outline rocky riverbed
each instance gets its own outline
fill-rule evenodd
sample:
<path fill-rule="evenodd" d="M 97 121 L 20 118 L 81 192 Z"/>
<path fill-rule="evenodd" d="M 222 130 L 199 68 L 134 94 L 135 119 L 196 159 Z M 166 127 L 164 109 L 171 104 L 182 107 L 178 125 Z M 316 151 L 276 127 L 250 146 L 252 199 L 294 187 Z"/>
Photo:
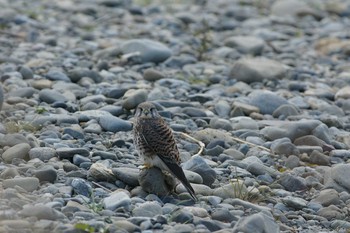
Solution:
<path fill-rule="evenodd" d="M 247 232 L 348 232 L 350 228 L 350 149 L 350 61 L 350 2 L 346 0 L 278 0 L 159 1 L 145 0 L 64 0 L 56 1 L 34 0 L 0 0 L 0 73 L 2 89 L 0 93 L 0 232 L 36 233 L 41 232 Z M 198 202 L 193 201 L 182 185 L 178 185 L 172 193 L 164 184 L 164 178 L 158 170 L 140 171 L 140 162 L 132 140 L 132 120 L 135 107 L 146 100 L 153 102 L 175 132 L 182 159 L 184 169 L 198 196 Z"/>

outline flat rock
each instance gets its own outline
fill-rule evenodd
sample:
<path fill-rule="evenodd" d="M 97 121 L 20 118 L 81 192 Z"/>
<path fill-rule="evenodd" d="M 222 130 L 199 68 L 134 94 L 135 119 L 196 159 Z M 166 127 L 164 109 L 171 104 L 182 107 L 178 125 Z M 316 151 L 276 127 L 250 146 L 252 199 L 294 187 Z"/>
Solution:
<path fill-rule="evenodd" d="M 63 102 L 67 101 L 66 97 L 62 94 L 59 92 L 55 90 L 49 89 L 44 89 L 39 92 L 39 96 L 40 100 L 49 104 L 51 104 L 55 102 Z"/>
<path fill-rule="evenodd" d="M 123 97 L 124 101 L 122 107 L 128 110 L 136 108 L 139 104 L 146 101 L 147 99 L 148 94 L 146 90 L 142 89 L 138 89 L 140 90 L 130 90 L 125 93 Z"/>
<path fill-rule="evenodd" d="M 107 115 L 99 117 L 99 123 L 100 125 L 105 131 L 112 132 L 128 131 L 132 130 L 132 126 L 131 122 L 127 121 L 117 117 L 110 115 Z"/>
<path fill-rule="evenodd" d="M 42 161 L 47 161 L 54 157 L 55 157 L 56 153 L 55 149 L 48 147 L 38 147 L 34 148 L 31 148 L 29 152 L 29 158 L 32 159 L 38 158 L 39 159 Z"/>
<path fill-rule="evenodd" d="M 133 187 L 138 186 L 139 184 L 139 179 L 138 181 L 139 173 L 139 169 L 135 168 L 121 167 L 117 167 L 119 168 L 113 168 L 112 171 L 116 178 Z"/>
<path fill-rule="evenodd" d="M 317 197 L 312 200 L 314 202 L 316 202 L 322 205 L 322 206 L 337 205 L 340 203 L 340 196 L 338 192 L 336 190 L 332 189 L 324 189 L 326 190 L 321 190 Z"/>
<path fill-rule="evenodd" d="M 280 231 L 279 225 L 276 222 L 273 217 L 269 212 L 265 211 L 264 212 L 260 212 L 246 217 L 242 217 L 234 226 L 232 232 L 236 233 L 241 232 L 264 232 L 275 233 L 279 233 Z"/>
<path fill-rule="evenodd" d="M 332 188 L 339 192 L 344 192 L 342 191 L 350 192 L 350 181 L 348 178 L 350 174 L 350 164 L 339 164 L 332 167 L 325 173 L 324 182 L 324 184 L 326 188 Z"/>
<path fill-rule="evenodd" d="M 248 95 L 249 100 L 249 104 L 250 104 L 259 108 L 260 113 L 264 114 L 268 114 L 272 115 L 275 110 L 281 106 L 287 104 L 287 100 L 282 97 L 279 96 L 272 92 L 265 90 L 257 90 L 255 91 L 254 91 Z"/>
<path fill-rule="evenodd" d="M 2 155 L 3 160 L 7 163 L 11 163 L 13 159 L 17 158 L 21 159 L 25 159 L 28 157 L 28 153 L 31 148 L 29 144 L 25 143 L 22 143 L 15 145 L 6 150 Z"/>
<path fill-rule="evenodd" d="M 130 198 L 125 192 L 121 191 L 116 191 L 112 193 L 107 197 L 103 199 L 103 205 L 105 209 L 111 210 L 113 211 L 121 207 L 126 209 L 127 210 L 129 209 L 131 204 L 131 200 Z"/>
<path fill-rule="evenodd" d="M 39 182 L 47 182 L 54 183 L 56 180 L 58 175 L 56 169 L 49 165 L 45 165 L 47 166 L 44 166 L 35 171 L 34 175 L 41 181 Z"/>
<path fill-rule="evenodd" d="M 250 36 L 233 36 L 235 37 L 230 37 L 225 40 L 224 42 L 226 46 L 236 48 L 239 52 L 244 53 L 252 54 L 255 55 L 259 55 L 261 54 L 264 47 L 265 43 L 261 38 Z"/>
<path fill-rule="evenodd" d="M 230 70 L 229 76 L 231 79 L 235 79 L 238 81 L 247 82 L 245 83 L 260 82 L 266 79 L 271 80 L 283 78 L 286 74 L 287 70 L 286 66 L 276 61 L 264 58 L 246 58 L 236 61 Z"/>
<path fill-rule="evenodd" d="M 39 179 L 35 177 L 18 177 L 16 178 L 4 180 L 2 184 L 4 189 L 9 188 L 13 188 L 16 186 L 18 186 L 24 189 L 29 192 L 31 192 L 35 190 L 39 187 Z"/>
<path fill-rule="evenodd" d="M 203 185 L 204 184 L 208 186 L 211 186 L 216 179 L 216 174 L 215 170 L 210 167 L 205 161 L 202 157 L 198 156 L 193 156 L 192 158 L 184 163 L 183 162 L 182 168 L 188 170 L 192 171 L 198 174 L 202 177 L 203 181 Z"/>
<path fill-rule="evenodd" d="M 83 155 L 81 156 L 88 157 L 90 153 L 89 152 L 87 149 L 81 148 L 63 148 L 65 147 L 56 149 L 56 153 L 59 158 L 62 159 L 73 159 L 73 156 L 76 154 Z"/>
<path fill-rule="evenodd" d="M 133 39 L 128 41 L 127 41 L 123 44 L 122 44 L 120 50 L 125 54 L 135 53 L 137 55 L 136 56 L 135 60 L 141 63 L 153 62 L 154 63 L 159 63 L 164 61 L 172 55 L 172 51 L 165 45 L 157 41 L 152 40 L 148 39 Z"/>
<path fill-rule="evenodd" d="M 20 216 L 27 217 L 35 217 L 38 219 L 54 220 L 58 220 L 64 218 L 64 215 L 56 210 L 48 206 L 46 206 L 42 204 L 37 204 L 39 205 L 28 205 L 24 206 L 23 211 L 22 209 L 19 213 Z"/>
<path fill-rule="evenodd" d="M 93 163 L 90 168 L 89 171 L 89 176 L 93 178 L 97 181 L 102 181 L 113 182 L 117 179 L 116 178 L 114 174 L 111 169 L 106 167 L 104 164 L 100 163 Z"/>
<path fill-rule="evenodd" d="M 162 208 L 158 202 L 152 201 L 151 202 L 147 202 L 143 203 L 138 206 L 134 208 L 132 212 L 133 216 L 138 217 L 149 217 L 151 218 L 162 214 Z"/>

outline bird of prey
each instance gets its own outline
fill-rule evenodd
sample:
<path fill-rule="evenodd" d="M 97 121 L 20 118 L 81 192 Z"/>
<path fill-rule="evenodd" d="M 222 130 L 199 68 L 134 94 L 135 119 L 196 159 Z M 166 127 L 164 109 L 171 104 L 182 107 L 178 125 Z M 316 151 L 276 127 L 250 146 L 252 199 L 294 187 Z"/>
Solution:
<path fill-rule="evenodd" d="M 163 171 L 168 171 L 178 179 L 184 186 L 195 201 L 197 200 L 194 190 L 188 181 L 180 165 L 179 151 L 176 144 L 172 131 L 163 118 L 159 114 L 155 106 L 149 102 L 144 102 L 139 104 L 136 110 L 133 130 L 134 138 L 134 143 L 140 155 L 143 159 L 145 167 L 148 168 L 152 166 L 157 167 Z"/>

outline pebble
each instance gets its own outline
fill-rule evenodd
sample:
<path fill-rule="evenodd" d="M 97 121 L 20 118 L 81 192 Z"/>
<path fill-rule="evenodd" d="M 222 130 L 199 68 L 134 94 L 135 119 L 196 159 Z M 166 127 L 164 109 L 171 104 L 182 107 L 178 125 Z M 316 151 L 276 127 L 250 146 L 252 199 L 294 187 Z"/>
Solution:
<path fill-rule="evenodd" d="M 231 79 L 235 79 L 238 81 L 249 83 L 256 82 L 260 82 L 266 79 L 271 80 L 279 79 L 285 76 L 287 71 L 287 67 L 277 61 L 265 58 L 244 58 L 235 62 L 230 71 L 229 76 Z"/>
<path fill-rule="evenodd" d="M 126 184 L 131 186 L 134 187 L 139 185 L 139 179 L 138 181 L 139 173 L 139 169 L 130 168 L 126 167 L 119 167 L 117 168 L 113 168 L 112 171 L 116 178 L 122 181 Z"/>
<path fill-rule="evenodd" d="M 273 221 L 273 217 L 272 216 L 269 212 L 265 211 L 259 213 L 253 214 L 247 217 L 242 218 L 237 222 L 233 228 L 233 232 L 248 232 L 246 231 L 258 232 L 262 230 L 264 232 L 271 232 L 271 233 L 275 232 L 279 232 L 279 226 Z"/>
<path fill-rule="evenodd" d="M 200 175 L 201 176 L 203 180 L 203 184 L 208 185 L 206 186 L 211 186 L 216 179 L 216 174 L 215 170 L 210 167 L 202 157 L 198 156 L 193 156 L 191 159 L 182 164 L 182 168 L 196 173 Z"/>
<path fill-rule="evenodd" d="M 281 106 L 287 104 L 287 100 L 269 91 L 263 90 L 257 90 L 248 95 L 249 99 L 250 97 L 250 104 L 259 108 L 260 113 L 264 114 L 268 114 L 272 115 L 275 110 Z"/>
<path fill-rule="evenodd" d="M 151 218 L 162 214 L 162 208 L 158 202 L 152 201 L 150 202 L 146 202 L 141 204 L 133 209 L 132 212 L 133 216 L 138 217 L 151 217 Z"/>
<path fill-rule="evenodd" d="M 124 108 L 128 110 L 136 108 L 139 104 L 146 101 L 147 99 L 147 91 L 142 89 L 138 89 L 140 90 L 130 90 L 125 93 L 123 97 L 124 98 L 123 107 Z"/>
<path fill-rule="evenodd" d="M 129 131 L 132 129 L 132 124 L 128 121 L 124 120 L 114 116 L 108 115 L 104 116 L 101 116 L 99 119 L 99 123 L 103 130 L 104 129 L 105 131 L 112 132 Z"/>
<path fill-rule="evenodd" d="M 109 196 L 103 199 L 103 205 L 105 209 L 111 210 L 113 211 L 119 208 L 122 208 L 126 210 L 130 210 L 131 200 L 130 198 L 125 192 L 121 191 L 118 191 L 111 193 Z"/>
<path fill-rule="evenodd" d="M 47 182 L 54 183 L 57 178 L 57 171 L 52 166 L 48 165 L 46 166 L 44 166 L 39 169 L 35 171 L 34 175 L 41 181 L 39 182 Z"/>
<path fill-rule="evenodd" d="M 49 104 L 51 104 L 55 102 L 63 102 L 67 101 L 66 97 L 62 94 L 56 90 L 44 89 L 39 92 L 39 96 L 40 100 Z"/>
<path fill-rule="evenodd" d="M 121 45 L 121 49 L 122 53 L 126 55 L 129 54 L 134 54 L 135 58 L 131 57 L 136 61 L 142 63 L 152 62 L 155 63 L 159 63 L 164 61 L 172 55 L 172 51 L 165 45 L 157 41 L 152 40 L 148 39 L 134 39 L 127 41 Z"/>
<path fill-rule="evenodd" d="M 77 154 L 82 155 L 80 156 L 88 157 L 90 153 L 87 149 L 81 148 L 68 148 L 62 147 L 57 149 L 56 148 L 56 153 L 59 158 L 62 159 L 73 159 L 74 155 Z"/>
<path fill-rule="evenodd" d="M 161 72 L 157 70 L 153 69 L 150 68 L 150 69 L 145 70 L 143 74 L 144 79 L 148 81 L 152 82 L 165 78 L 165 75 Z"/>
<path fill-rule="evenodd" d="M 7 163 L 11 163 L 14 159 L 25 159 L 29 156 L 28 155 L 30 149 L 30 145 L 26 143 L 22 143 L 15 145 L 6 150 L 2 155 L 2 159 Z"/>
<path fill-rule="evenodd" d="M 16 186 L 18 186 L 29 192 L 31 192 L 35 190 L 39 187 L 39 179 L 35 177 L 14 177 L 16 178 L 8 179 L 4 180 L 2 184 L 4 189 L 8 188 L 12 188 Z"/>
<path fill-rule="evenodd" d="M 0 232 L 75 232 L 80 225 L 87 231 L 133 232 L 291 232 L 296 229 L 300 232 L 345 232 L 349 227 L 346 208 L 350 200 L 347 168 L 350 157 L 349 96 L 350 67 L 348 63 L 349 47 L 348 23 L 349 3 L 343 0 L 330 4 L 323 0 L 313 4 L 295 0 L 265 1 L 261 4 L 254 1 L 198 1 L 186 4 L 180 1 L 170 7 L 152 1 L 147 6 L 139 1 L 121 0 L 107 0 L 83 2 L 53 1 L 49 7 L 42 7 L 42 1 L 29 2 L 25 7 L 18 1 L 4 1 L 0 19 L 4 32 L 1 37 L 0 76 L 0 144 L 2 189 L 0 193 Z M 173 130 L 184 134 L 174 133 L 186 176 L 193 187 L 199 200 L 195 202 L 178 180 L 156 168 L 140 169 L 139 157 L 133 144 L 132 125 L 136 106 L 145 101 L 152 101 Z M 104 20 L 112 11 L 114 17 Z"/>

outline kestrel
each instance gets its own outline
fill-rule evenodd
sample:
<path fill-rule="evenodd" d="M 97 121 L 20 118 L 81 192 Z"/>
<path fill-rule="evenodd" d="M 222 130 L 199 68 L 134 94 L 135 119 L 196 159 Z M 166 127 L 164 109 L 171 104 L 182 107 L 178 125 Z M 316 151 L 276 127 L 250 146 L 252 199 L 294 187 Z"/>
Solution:
<path fill-rule="evenodd" d="M 157 167 L 163 171 L 168 171 L 178 179 L 184 186 L 194 200 L 197 200 L 194 190 L 188 181 L 180 165 L 180 159 L 179 152 L 172 131 L 163 118 L 158 113 L 155 106 L 149 102 L 145 102 L 138 105 L 135 114 L 135 120 L 133 129 L 134 139 L 134 143 L 139 153 L 139 154 L 143 159 L 145 167 L 150 167 L 154 166 Z"/>

